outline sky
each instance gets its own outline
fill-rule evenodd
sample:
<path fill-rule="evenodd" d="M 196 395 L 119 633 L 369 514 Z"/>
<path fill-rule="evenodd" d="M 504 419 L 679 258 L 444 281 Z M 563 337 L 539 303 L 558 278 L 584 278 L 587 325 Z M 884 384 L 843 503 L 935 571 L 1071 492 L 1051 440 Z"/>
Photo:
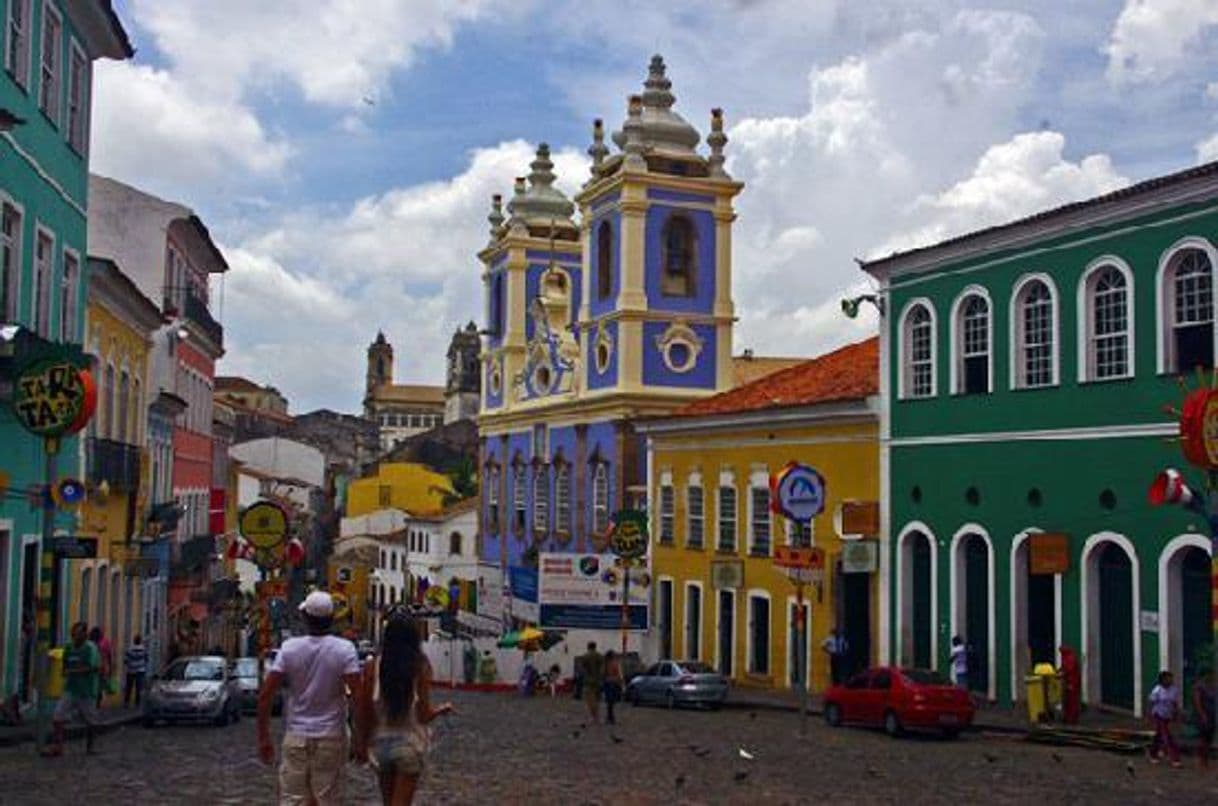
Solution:
<path fill-rule="evenodd" d="M 213 312 L 225 327 L 227 352 L 217 371 L 277 386 L 297 413 L 321 407 L 357 412 L 362 398 L 366 348 L 381 328 L 394 345 L 399 383 L 442 383 L 451 332 L 483 312 L 478 251 L 486 244 L 490 196 L 509 192 L 540 141 L 552 145 L 561 189 L 573 195 L 587 178 L 592 119 L 620 128 L 629 94 L 640 91 L 651 53 L 664 55 L 680 112 L 706 136 L 712 106 L 726 110 L 728 171 L 744 184 L 734 234 L 735 353 L 809 356 L 874 333 L 875 318 L 843 319 L 838 301 L 870 286 L 854 260 L 921 245 L 1218 158 L 1218 0 L 999 0 L 987 5 L 941 0 L 716 0 L 657 3 L 651 0 L 118 0 L 115 4 L 138 52 L 132 61 L 96 63 L 91 170 L 192 207 L 207 224 L 232 267 L 213 291 Z"/>

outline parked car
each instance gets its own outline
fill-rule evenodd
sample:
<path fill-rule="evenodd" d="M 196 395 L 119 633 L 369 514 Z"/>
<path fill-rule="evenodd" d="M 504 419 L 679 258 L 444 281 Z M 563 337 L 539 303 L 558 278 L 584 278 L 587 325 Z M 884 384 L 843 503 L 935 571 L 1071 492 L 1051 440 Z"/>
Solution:
<path fill-rule="evenodd" d="M 236 660 L 232 667 L 232 675 L 236 678 L 240 692 L 240 704 L 242 710 L 251 713 L 256 712 L 259 691 L 260 687 L 258 673 L 258 659 L 254 657 L 244 657 Z M 282 710 L 282 687 L 275 694 L 272 704 L 272 713 L 278 715 Z M 268 658 L 264 660 L 263 675 L 264 679 L 269 672 L 272 659 Z"/>
<path fill-rule="evenodd" d="M 662 660 L 630 679 L 625 694 L 627 701 L 634 705 L 651 702 L 663 704 L 670 708 L 685 704 L 704 705 L 717 709 L 727 697 L 729 684 L 726 678 L 704 663 L 693 661 Z"/>
<path fill-rule="evenodd" d="M 973 722 L 975 707 L 967 691 L 951 684 L 939 673 L 931 670 L 894 667 L 876 667 L 856 675 L 843 685 L 831 686 L 824 695 L 824 713 L 826 721 L 834 727 L 847 723 L 882 727 L 891 736 L 900 736 L 906 729 L 938 731 L 952 739 Z"/>
<path fill-rule="evenodd" d="M 230 672 L 226 658 L 219 656 L 187 656 L 173 661 L 159 674 L 152 678 L 145 700 L 143 720 L 146 726 L 152 726 L 159 720 L 208 720 L 219 726 L 240 720 L 241 694 L 237 678 Z"/>

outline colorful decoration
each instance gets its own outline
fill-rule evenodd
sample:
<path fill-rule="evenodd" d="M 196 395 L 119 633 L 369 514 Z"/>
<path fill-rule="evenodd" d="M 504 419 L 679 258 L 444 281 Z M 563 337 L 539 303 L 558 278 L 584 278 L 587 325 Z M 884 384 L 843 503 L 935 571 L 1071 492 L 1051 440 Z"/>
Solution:
<path fill-rule="evenodd" d="M 57 359 L 35 363 L 19 371 L 14 386 L 12 407 L 20 423 L 27 431 L 44 438 L 53 439 L 72 433 L 85 425 L 96 408 L 97 392 L 91 376 L 70 362 Z"/>
<path fill-rule="evenodd" d="M 646 514 L 638 510 L 620 510 L 614 516 L 610 524 L 609 537 L 610 548 L 615 555 L 627 559 L 635 559 L 646 555 L 648 546 L 648 523 Z"/>

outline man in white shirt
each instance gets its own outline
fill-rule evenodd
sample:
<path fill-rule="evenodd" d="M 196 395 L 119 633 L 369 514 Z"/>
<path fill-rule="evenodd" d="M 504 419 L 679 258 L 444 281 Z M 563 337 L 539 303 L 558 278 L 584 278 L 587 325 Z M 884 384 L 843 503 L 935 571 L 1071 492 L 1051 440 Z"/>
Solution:
<path fill-rule="evenodd" d="M 359 702 L 362 670 L 352 642 L 330 634 L 334 605 L 331 596 L 323 591 L 313 591 L 300 606 L 309 635 L 289 639 L 283 643 L 273 662 L 259 694 L 257 718 L 258 755 L 265 764 L 274 762 L 274 749 L 269 730 L 271 705 L 278 689 L 285 685 L 284 710 L 285 728 L 279 774 L 279 803 L 283 806 L 295 806 L 313 802 L 321 806 L 343 803 L 344 768 L 348 757 L 347 730 L 348 700 Z M 366 749 L 357 744 L 355 755 L 360 760 L 366 758 Z M 356 725 L 355 737 L 365 735 Z"/>

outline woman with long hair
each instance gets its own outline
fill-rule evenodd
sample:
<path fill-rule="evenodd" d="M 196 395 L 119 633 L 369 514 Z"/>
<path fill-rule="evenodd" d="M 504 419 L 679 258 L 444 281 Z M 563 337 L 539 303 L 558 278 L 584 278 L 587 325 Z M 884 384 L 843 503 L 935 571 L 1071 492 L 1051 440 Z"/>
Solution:
<path fill-rule="evenodd" d="M 430 741 L 427 725 L 436 718 L 453 711 L 451 702 L 433 707 L 430 700 L 432 668 L 422 648 L 420 637 L 414 621 L 404 612 L 390 613 L 386 622 L 379 656 L 366 664 L 364 669 L 365 715 L 363 722 L 372 740 L 365 745 L 370 747 L 377 770 L 383 801 L 386 806 L 407 806 L 411 803 L 425 765 Z"/>

